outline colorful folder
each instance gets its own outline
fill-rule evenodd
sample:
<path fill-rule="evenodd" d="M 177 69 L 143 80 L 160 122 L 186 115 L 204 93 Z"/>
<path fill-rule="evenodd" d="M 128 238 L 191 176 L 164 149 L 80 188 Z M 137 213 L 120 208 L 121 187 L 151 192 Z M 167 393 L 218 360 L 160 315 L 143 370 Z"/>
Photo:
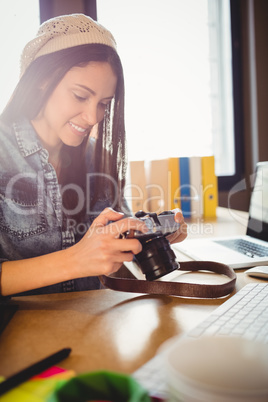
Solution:
<path fill-rule="evenodd" d="M 217 178 L 215 174 L 215 163 L 214 156 L 203 156 L 202 159 L 202 181 L 203 189 L 204 211 L 204 218 L 212 218 L 216 217 L 216 209 L 218 205 L 218 185 Z"/>

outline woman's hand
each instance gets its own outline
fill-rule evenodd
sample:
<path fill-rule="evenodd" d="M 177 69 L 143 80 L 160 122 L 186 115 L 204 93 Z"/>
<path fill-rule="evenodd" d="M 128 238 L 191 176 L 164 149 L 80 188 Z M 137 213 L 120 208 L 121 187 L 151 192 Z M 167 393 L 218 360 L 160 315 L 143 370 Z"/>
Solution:
<path fill-rule="evenodd" d="M 183 241 L 187 236 L 187 224 L 185 223 L 183 215 L 180 209 L 178 208 L 175 209 L 171 211 L 175 214 L 174 218 L 177 223 L 180 223 L 180 226 L 178 230 L 172 234 L 168 235 L 167 238 L 171 244 Z"/>
<path fill-rule="evenodd" d="M 134 254 L 139 253 L 142 249 L 141 243 L 136 239 L 121 239 L 120 235 L 130 229 L 142 231 L 147 233 L 148 229 L 145 223 L 136 218 L 122 218 L 123 214 L 115 211 L 110 208 L 106 208 L 93 222 L 91 226 L 85 235 L 78 243 L 66 250 L 70 255 L 71 259 L 75 277 L 107 275 L 117 271 L 124 261 L 132 261 Z"/>

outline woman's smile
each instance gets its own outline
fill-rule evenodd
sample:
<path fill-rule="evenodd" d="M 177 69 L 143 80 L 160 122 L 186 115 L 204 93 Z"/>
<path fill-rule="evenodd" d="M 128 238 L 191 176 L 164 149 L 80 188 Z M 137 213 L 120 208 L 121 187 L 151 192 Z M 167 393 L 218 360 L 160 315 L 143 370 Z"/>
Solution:
<path fill-rule="evenodd" d="M 91 127 L 87 128 L 84 128 L 80 126 L 75 124 L 70 121 L 69 124 L 73 132 L 77 135 L 84 136 L 91 131 Z"/>

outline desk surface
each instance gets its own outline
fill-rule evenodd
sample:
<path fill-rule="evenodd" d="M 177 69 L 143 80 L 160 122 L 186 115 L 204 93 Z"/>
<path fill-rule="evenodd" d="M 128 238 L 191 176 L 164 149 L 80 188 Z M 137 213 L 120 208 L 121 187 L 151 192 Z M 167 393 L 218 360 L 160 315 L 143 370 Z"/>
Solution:
<path fill-rule="evenodd" d="M 14 298 L 11 302 L 19 304 L 19 309 L 3 332 L 0 336 L 0 375 L 8 376 L 30 364 L 64 347 L 72 347 L 72 352 L 68 359 L 60 363 L 61 367 L 74 370 L 78 373 L 101 369 L 107 369 L 130 374 L 155 355 L 160 345 L 170 337 L 184 333 L 192 328 L 205 318 L 226 299 L 202 300 L 163 296 L 153 296 L 138 294 L 117 292 L 106 289 L 102 290 L 62 294 L 31 296 Z M 212 221 L 214 229 L 214 235 L 223 235 L 228 228 L 229 233 L 243 233 L 244 225 L 234 221 L 223 211 L 219 211 L 219 219 Z M 247 277 L 242 270 L 237 272 L 236 292 L 247 283 L 259 280 Z"/>

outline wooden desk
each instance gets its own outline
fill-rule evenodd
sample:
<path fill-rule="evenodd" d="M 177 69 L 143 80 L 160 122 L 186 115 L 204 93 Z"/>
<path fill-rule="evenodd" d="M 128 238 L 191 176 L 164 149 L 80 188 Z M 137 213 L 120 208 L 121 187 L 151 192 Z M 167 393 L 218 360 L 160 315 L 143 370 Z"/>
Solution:
<path fill-rule="evenodd" d="M 202 320 L 226 299 L 207 300 L 185 299 L 176 297 L 154 296 L 118 292 L 105 290 L 48 295 L 32 296 L 13 298 L 12 303 L 19 303 L 19 309 L 3 332 L 0 336 L 0 375 L 8 376 L 28 365 L 64 347 L 72 347 L 72 352 L 69 358 L 59 364 L 62 368 L 73 369 L 78 373 L 101 369 L 107 369 L 120 372 L 131 373 L 137 369 L 154 355 L 161 344 L 170 337 L 181 334 L 189 330 Z M 215 232 L 222 235 L 227 230 L 231 232 L 243 233 L 243 226 L 232 220 L 225 211 L 219 211 L 219 218 L 212 222 Z M 247 277 L 241 270 L 238 274 L 236 290 L 240 289 L 247 283 L 258 280 Z"/>
<path fill-rule="evenodd" d="M 246 232 L 248 216 L 248 213 L 241 211 L 233 210 L 225 208 L 217 207 L 217 218 L 203 219 L 204 218 L 190 219 L 186 219 L 188 226 L 188 238 L 212 237 L 216 237 L 245 234 Z"/>

